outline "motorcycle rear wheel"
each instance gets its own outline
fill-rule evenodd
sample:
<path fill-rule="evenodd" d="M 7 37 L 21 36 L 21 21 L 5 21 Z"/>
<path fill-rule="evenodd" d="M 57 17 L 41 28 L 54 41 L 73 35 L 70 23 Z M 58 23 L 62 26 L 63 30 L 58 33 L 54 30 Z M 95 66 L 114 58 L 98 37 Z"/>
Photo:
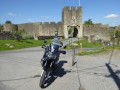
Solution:
<path fill-rule="evenodd" d="M 45 71 L 43 71 L 43 73 L 41 77 L 40 82 L 39 84 L 41 88 L 44 88 L 45 81 L 47 77 L 47 72 Z"/>

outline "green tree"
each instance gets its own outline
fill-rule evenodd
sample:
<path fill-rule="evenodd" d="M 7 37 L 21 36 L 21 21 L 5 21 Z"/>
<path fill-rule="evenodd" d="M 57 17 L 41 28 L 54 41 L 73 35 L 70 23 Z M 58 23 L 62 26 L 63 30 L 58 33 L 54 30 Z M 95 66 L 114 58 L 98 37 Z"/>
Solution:
<path fill-rule="evenodd" d="M 120 30 L 116 30 L 115 35 L 116 38 L 120 38 Z"/>
<path fill-rule="evenodd" d="M 71 34 L 73 30 L 73 28 L 71 28 L 68 30 L 68 34 Z"/>
<path fill-rule="evenodd" d="M 12 24 L 12 22 L 8 20 L 8 21 L 5 22 L 5 24 Z"/>
<path fill-rule="evenodd" d="M 3 25 L 0 24 L 0 31 L 4 30 Z"/>
<path fill-rule="evenodd" d="M 16 32 L 12 32 L 12 34 L 15 40 L 16 39 L 17 41 L 21 41 L 22 40 L 22 36 L 25 32 L 24 28 L 23 30 L 19 30 Z"/>
<path fill-rule="evenodd" d="M 91 19 L 87 20 L 89 21 L 84 21 L 84 24 L 87 25 L 93 25 L 93 23 Z"/>
<path fill-rule="evenodd" d="M 120 38 L 120 30 L 116 30 L 115 35 L 115 36 L 117 39 L 117 43 L 119 46 Z"/>
<path fill-rule="evenodd" d="M 114 41 L 116 37 L 117 39 L 117 44 L 119 44 L 120 38 L 120 30 L 115 30 L 117 31 L 113 32 L 110 33 L 111 39 L 113 41 Z"/>

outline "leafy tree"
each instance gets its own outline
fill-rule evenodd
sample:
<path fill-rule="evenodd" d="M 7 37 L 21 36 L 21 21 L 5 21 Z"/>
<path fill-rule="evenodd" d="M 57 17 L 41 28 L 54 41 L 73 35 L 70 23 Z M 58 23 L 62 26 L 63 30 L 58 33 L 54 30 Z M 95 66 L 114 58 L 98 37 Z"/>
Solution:
<path fill-rule="evenodd" d="M 115 35 L 116 38 L 120 38 L 120 30 L 116 30 Z"/>
<path fill-rule="evenodd" d="M 119 44 L 120 38 L 120 30 L 115 30 L 117 31 L 113 32 L 110 33 L 111 39 L 113 41 L 114 41 L 116 37 L 117 39 L 117 44 Z"/>
<path fill-rule="evenodd" d="M 12 22 L 10 21 L 6 21 L 5 24 L 12 24 Z"/>
<path fill-rule="evenodd" d="M 110 28 L 116 29 L 118 27 L 116 26 L 112 27 Z"/>
<path fill-rule="evenodd" d="M 17 32 L 13 32 L 12 34 L 15 40 L 16 39 L 17 41 L 21 41 L 22 40 L 22 36 L 25 32 L 24 28 L 23 30 L 18 30 Z"/>
<path fill-rule="evenodd" d="M 0 24 L 0 31 L 4 30 L 3 25 Z"/>
<path fill-rule="evenodd" d="M 84 24 L 87 25 L 93 25 L 93 23 L 91 19 L 87 20 L 89 21 L 84 21 Z"/>
<path fill-rule="evenodd" d="M 73 28 L 71 28 L 68 30 L 68 34 L 71 34 L 73 30 Z"/>

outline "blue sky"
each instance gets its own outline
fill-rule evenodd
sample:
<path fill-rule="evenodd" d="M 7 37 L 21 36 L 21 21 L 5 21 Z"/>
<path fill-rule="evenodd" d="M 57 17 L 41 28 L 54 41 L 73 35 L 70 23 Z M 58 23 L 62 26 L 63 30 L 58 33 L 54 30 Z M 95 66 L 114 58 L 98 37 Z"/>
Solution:
<path fill-rule="evenodd" d="M 50 22 L 54 21 L 57 22 L 62 20 L 62 8 L 65 6 L 76 6 L 76 8 L 79 4 L 79 0 L 0 0 L 0 23 L 4 24 L 6 20 L 9 20 L 13 22 L 11 23 L 17 24 L 31 22 Z M 99 23 L 108 24 L 111 26 L 113 26 L 120 25 L 120 0 L 81 0 L 80 3 L 80 4 L 83 8 L 83 22 L 89 19 L 93 19 L 91 20 L 95 23 Z"/>

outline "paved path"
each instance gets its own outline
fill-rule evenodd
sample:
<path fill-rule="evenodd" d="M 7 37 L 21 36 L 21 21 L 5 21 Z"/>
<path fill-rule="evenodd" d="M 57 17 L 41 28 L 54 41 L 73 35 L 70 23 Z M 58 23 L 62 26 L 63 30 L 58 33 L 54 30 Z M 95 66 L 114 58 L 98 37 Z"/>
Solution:
<path fill-rule="evenodd" d="M 44 52 L 42 48 L 40 47 L 37 47 L 33 48 L 29 48 L 25 49 L 8 51 L 4 51 L 0 52 L 0 90 L 41 90 L 41 88 L 39 86 L 40 74 L 42 70 L 42 68 L 39 63 L 42 56 Z M 86 88 L 84 89 L 87 90 L 118 90 L 120 89 L 118 85 L 120 85 L 119 76 L 120 78 L 120 56 L 118 52 L 114 52 L 113 55 L 111 65 L 109 65 L 109 66 L 104 63 L 107 63 L 109 61 L 111 54 L 93 55 L 77 57 L 76 58 L 79 69 L 79 76 L 82 87 Z M 54 73 L 55 75 L 49 82 L 44 90 L 78 90 L 79 86 L 78 73 L 77 75 L 76 69 L 77 71 L 76 66 L 72 67 L 71 64 L 72 58 L 72 54 L 71 50 L 67 50 L 67 54 L 65 55 L 61 55 L 60 59 L 60 63 L 58 68 L 56 72 Z M 117 78 L 119 80 L 118 81 L 113 79 Z M 113 73 L 111 70 L 112 67 Z"/>

